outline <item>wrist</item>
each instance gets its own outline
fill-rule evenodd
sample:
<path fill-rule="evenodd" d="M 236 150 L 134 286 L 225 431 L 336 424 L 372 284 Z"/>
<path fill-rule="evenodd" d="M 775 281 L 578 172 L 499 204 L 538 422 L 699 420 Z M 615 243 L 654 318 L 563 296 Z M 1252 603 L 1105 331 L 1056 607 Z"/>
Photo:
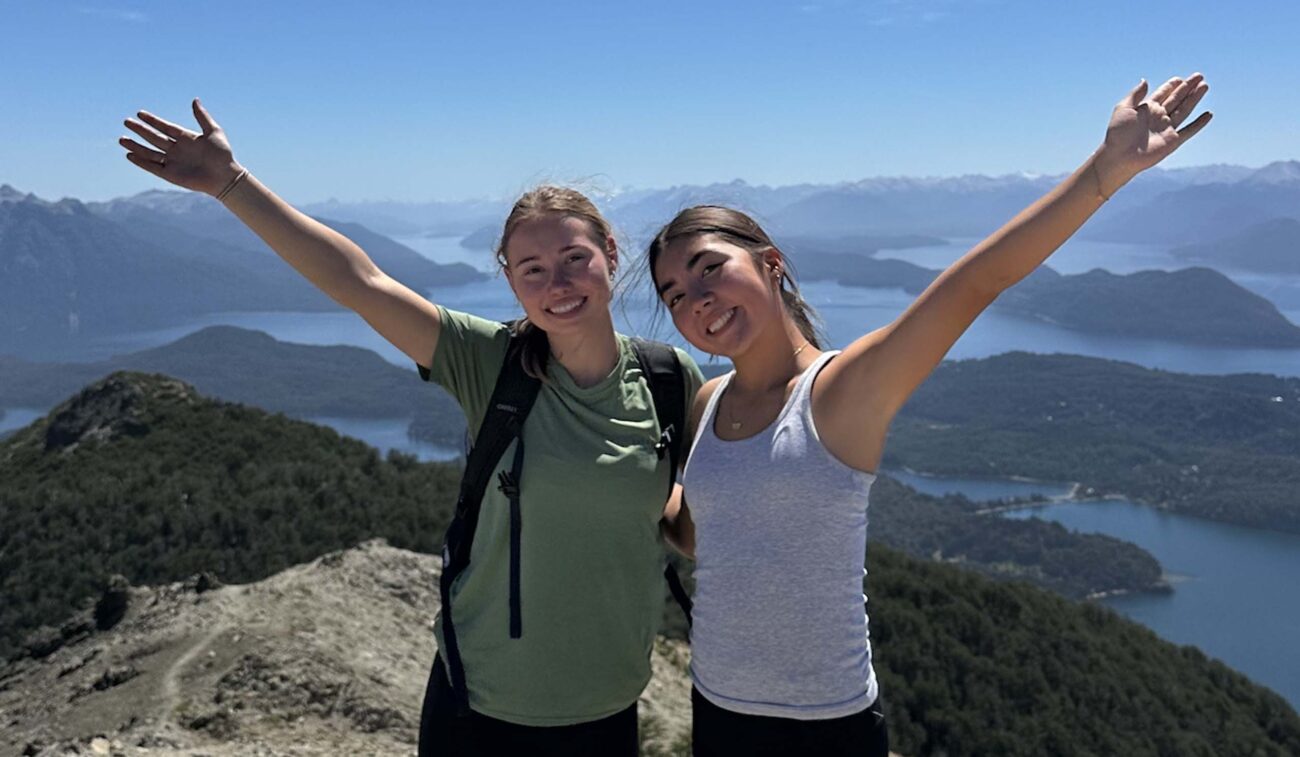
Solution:
<path fill-rule="evenodd" d="M 1097 193 L 1102 200 L 1109 200 L 1126 184 L 1136 175 L 1114 157 L 1103 144 L 1089 159 L 1086 167 Z"/>
<path fill-rule="evenodd" d="M 223 174 L 227 177 L 225 182 L 222 186 L 213 196 L 220 202 L 226 202 L 234 192 L 238 189 L 240 185 L 244 184 L 249 176 L 249 171 L 236 163 L 232 162 L 233 174 Z"/>
<path fill-rule="evenodd" d="M 231 158 L 231 161 L 214 172 L 213 185 L 207 193 L 214 198 L 218 197 L 240 174 L 246 170 L 243 166 Z"/>

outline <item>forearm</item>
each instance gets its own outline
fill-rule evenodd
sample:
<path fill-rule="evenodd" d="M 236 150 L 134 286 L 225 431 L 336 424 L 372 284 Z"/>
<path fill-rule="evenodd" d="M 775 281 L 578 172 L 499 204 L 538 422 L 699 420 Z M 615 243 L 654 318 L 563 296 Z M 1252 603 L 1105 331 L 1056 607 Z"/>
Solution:
<path fill-rule="evenodd" d="M 282 258 L 313 284 L 342 305 L 355 309 L 354 303 L 368 282 L 381 273 L 362 249 L 341 234 L 292 207 L 254 177 L 249 174 L 222 199 L 223 204 Z"/>
<path fill-rule="evenodd" d="M 961 276 L 969 285 L 987 293 L 990 299 L 1027 276 L 1054 252 L 1090 218 L 1123 182 L 1113 177 L 1113 172 L 1097 169 L 1098 154 L 1094 154 L 1072 174 L 976 246 L 952 267 L 949 274 Z"/>

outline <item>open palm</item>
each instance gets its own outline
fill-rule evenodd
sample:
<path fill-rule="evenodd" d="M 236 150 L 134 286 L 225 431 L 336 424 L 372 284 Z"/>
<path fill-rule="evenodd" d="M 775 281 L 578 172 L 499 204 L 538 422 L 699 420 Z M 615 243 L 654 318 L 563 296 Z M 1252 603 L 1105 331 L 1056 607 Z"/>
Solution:
<path fill-rule="evenodd" d="M 143 139 L 148 145 L 124 136 L 118 141 L 127 151 L 126 158 L 135 165 L 177 186 L 214 195 L 220 192 L 241 169 L 234 159 L 230 144 L 224 132 L 196 99 L 192 104 L 194 115 L 202 131 L 195 132 L 144 111 L 138 112 L 139 120 L 127 119 L 124 124 Z"/>
<path fill-rule="evenodd" d="M 1202 75 L 1197 73 L 1185 79 L 1178 77 L 1170 78 L 1146 99 L 1148 85 L 1144 80 L 1115 106 L 1107 130 L 1103 150 L 1115 175 L 1112 191 L 1138 173 L 1160 162 L 1197 133 L 1211 120 L 1212 114 L 1206 111 L 1188 125 L 1181 126 L 1210 88 Z"/>

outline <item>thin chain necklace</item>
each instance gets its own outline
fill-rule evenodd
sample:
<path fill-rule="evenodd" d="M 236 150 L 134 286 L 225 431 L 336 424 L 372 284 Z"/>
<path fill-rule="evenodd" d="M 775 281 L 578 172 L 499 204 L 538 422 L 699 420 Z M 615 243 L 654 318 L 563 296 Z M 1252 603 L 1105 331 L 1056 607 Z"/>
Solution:
<path fill-rule="evenodd" d="M 741 430 L 744 422 L 736 420 L 733 412 L 734 408 L 728 408 L 728 414 L 730 427 L 733 432 Z M 806 340 L 801 346 L 794 350 L 791 357 L 796 357 L 810 344 Z"/>

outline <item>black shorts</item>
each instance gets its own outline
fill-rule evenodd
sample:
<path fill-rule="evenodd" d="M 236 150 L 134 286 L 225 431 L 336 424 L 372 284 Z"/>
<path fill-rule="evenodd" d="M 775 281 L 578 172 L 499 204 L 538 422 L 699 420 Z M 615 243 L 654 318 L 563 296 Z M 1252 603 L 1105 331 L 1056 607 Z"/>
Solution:
<path fill-rule="evenodd" d="M 639 748 L 637 706 L 635 702 L 625 710 L 596 721 L 565 726 L 524 726 L 500 720 L 472 711 L 466 716 L 458 716 L 454 693 L 441 658 L 436 656 L 426 689 L 422 711 L 419 738 L 419 757 L 441 756 L 454 757 L 498 757 L 502 755 L 529 755 L 567 757 L 574 755 L 609 755 L 613 757 L 636 757 Z"/>
<path fill-rule="evenodd" d="M 852 715 L 826 720 L 807 720 L 740 714 L 717 706 L 692 688 L 694 757 L 729 757 L 736 755 L 815 755 L 821 757 L 851 756 L 856 757 L 888 757 L 888 737 L 882 701 L 879 697 L 867 709 Z"/>

